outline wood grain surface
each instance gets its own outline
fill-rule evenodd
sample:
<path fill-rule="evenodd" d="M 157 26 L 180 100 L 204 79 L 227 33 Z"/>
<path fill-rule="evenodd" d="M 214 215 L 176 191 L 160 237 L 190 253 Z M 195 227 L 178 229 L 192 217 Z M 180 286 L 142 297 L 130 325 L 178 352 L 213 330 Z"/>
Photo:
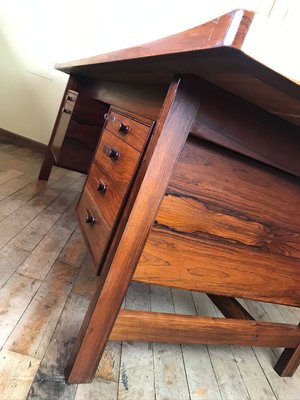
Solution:
<path fill-rule="evenodd" d="M 250 298 L 258 300 L 300 306 L 299 276 L 300 260 L 300 202 L 300 188 L 298 179 L 280 173 L 263 165 L 238 156 L 232 153 L 198 140 L 192 139 L 187 142 L 175 169 L 166 194 L 133 279 L 139 281 L 195 290 L 224 295 Z"/>
<path fill-rule="evenodd" d="M 204 317 L 186 315 L 126 310 L 121 310 L 115 324 L 111 334 L 111 339 L 116 340 L 121 340 L 140 341 L 185 343 L 194 344 L 200 343 L 207 344 L 230 344 L 281 347 L 289 346 L 292 348 L 298 347 L 300 340 L 298 325 L 293 325 L 245 320 Z"/>
<path fill-rule="evenodd" d="M 200 91 L 201 104 L 194 124 L 191 129 L 191 133 L 198 137 L 219 145 L 285 171 L 300 177 L 300 171 L 299 153 L 300 145 L 300 128 L 269 113 L 229 93 L 214 86 L 203 80 L 201 84 L 201 93 Z"/>
<path fill-rule="evenodd" d="M 105 128 L 133 147 L 137 150 L 141 152 L 143 149 L 146 143 L 151 130 L 151 126 L 153 125 L 153 121 L 148 121 L 151 122 L 147 125 L 143 122 L 134 118 L 123 113 L 117 112 L 112 109 L 109 114 L 109 115 L 116 120 L 109 119 L 106 124 Z M 122 133 L 119 128 L 121 123 L 129 128 L 127 133 Z"/>

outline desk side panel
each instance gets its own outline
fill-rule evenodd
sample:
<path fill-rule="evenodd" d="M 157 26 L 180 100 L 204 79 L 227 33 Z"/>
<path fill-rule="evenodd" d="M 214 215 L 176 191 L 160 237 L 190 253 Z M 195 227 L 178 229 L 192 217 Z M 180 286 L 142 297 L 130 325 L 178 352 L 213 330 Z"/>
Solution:
<path fill-rule="evenodd" d="M 134 280 L 187 289 L 289 305 L 300 306 L 300 187 L 298 179 L 257 162 L 197 139 L 188 139 L 173 174 L 168 188 L 134 276 Z"/>

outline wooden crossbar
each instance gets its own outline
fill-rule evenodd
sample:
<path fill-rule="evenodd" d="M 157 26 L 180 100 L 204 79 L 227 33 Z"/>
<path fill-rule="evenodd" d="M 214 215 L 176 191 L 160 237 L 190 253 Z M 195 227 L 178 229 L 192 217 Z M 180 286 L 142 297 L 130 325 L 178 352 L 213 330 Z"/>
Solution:
<path fill-rule="evenodd" d="M 125 310 L 121 310 L 119 314 L 109 339 L 114 340 L 141 341 L 146 342 L 168 342 L 192 344 L 222 344 L 296 348 L 300 343 L 300 330 L 297 325 L 247 320 L 242 320 L 173 314 L 148 312 Z"/>

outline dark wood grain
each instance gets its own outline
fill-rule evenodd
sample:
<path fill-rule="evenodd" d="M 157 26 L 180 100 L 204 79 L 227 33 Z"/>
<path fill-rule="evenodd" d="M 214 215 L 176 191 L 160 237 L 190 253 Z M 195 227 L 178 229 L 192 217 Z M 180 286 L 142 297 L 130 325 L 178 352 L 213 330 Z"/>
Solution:
<path fill-rule="evenodd" d="M 194 124 L 191 130 L 192 134 L 199 137 L 260 161 L 264 163 L 300 177 L 300 171 L 299 153 L 300 145 L 300 128 L 252 105 L 251 104 L 216 87 L 203 81 L 200 97 L 201 97 L 201 104 Z"/>
<path fill-rule="evenodd" d="M 121 310 L 117 319 L 110 338 L 114 340 L 142 341 L 151 342 L 167 342 L 193 344 L 201 343 L 204 344 L 221 344 L 283 347 L 288 345 L 294 348 L 299 346 L 300 338 L 299 328 L 295 325 L 256 321 L 204 317 L 176 314 L 159 313 L 127 310 Z"/>
<path fill-rule="evenodd" d="M 190 139 L 186 143 L 173 174 L 166 194 L 133 279 L 139 281 L 236 297 L 243 297 L 282 304 L 300 306 L 300 277 L 298 273 L 300 266 L 300 210 L 299 206 L 300 190 L 299 180 L 286 175 L 260 164 L 238 156 L 232 153 L 198 140 Z"/>
<path fill-rule="evenodd" d="M 299 187 L 300 180 L 271 168 L 266 167 L 262 164 L 237 155 L 221 148 L 204 142 L 191 139 L 187 143 L 182 153 L 171 180 L 169 187 L 169 192 L 183 194 L 183 199 L 186 197 L 205 202 L 208 208 L 215 209 L 222 213 L 223 208 L 225 215 L 227 209 L 231 211 L 231 215 L 241 220 L 258 222 L 270 227 L 286 229 L 292 233 L 281 236 L 298 237 L 291 232 L 299 232 L 300 226 Z"/>
<path fill-rule="evenodd" d="M 146 125 L 143 123 L 125 115 L 112 109 L 110 112 L 111 117 L 116 119 L 114 121 L 110 119 L 106 122 L 105 128 L 116 135 L 121 139 L 139 151 L 142 151 L 147 141 L 153 122 Z M 122 133 L 119 128 L 120 124 L 121 123 L 128 127 L 128 133 Z"/>
<path fill-rule="evenodd" d="M 108 110 L 108 105 L 100 101 L 85 95 L 79 94 L 61 147 L 57 161 L 57 165 L 70 169 L 85 173 L 87 173 L 94 155 L 95 150 L 97 146 L 105 120 L 104 119 L 104 115 Z"/>
<path fill-rule="evenodd" d="M 300 364 L 300 345 L 299 345 L 295 348 L 286 348 L 281 355 L 276 364 L 274 368 L 277 373 L 282 377 L 291 377 L 295 373 L 297 369 Z"/>
<path fill-rule="evenodd" d="M 122 82 L 106 81 L 100 78 L 92 79 L 91 78 L 87 80 L 80 80 L 79 91 L 90 96 L 120 109 L 128 112 L 137 114 L 137 118 L 143 121 L 142 117 L 152 120 L 156 120 L 158 117 L 165 97 L 167 93 L 169 81 L 163 86 L 152 84 L 154 85 L 132 84 L 134 83 Z M 170 82 L 172 78 L 170 77 Z"/>
<path fill-rule="evenodd" d="M 249 251 L 223 245 L 220 241 L 199 240 L 161 229 L 152 229 L 136 271 L 132 280 L 136 281 L 198 291 L 220 295 L 246 298 L 256 300 L 296 306 L 300 306 L 300 278 L 298 273 L 299 265 L 299 260 L 282 257 L 273 257 L 264 253 L 255 255 Z"/>
<path fill-rule="evenodd" d="M 254 320 L 254 319 L 251 315 L 235 298 L 223 296 L 218 295 L 208 294 L 208 296 L 210 299 L 222 313 L 225 317 L 230 318 L 239 319 Z"/>
<path fill-rule="evenodd" d="M 167 186 L 171 174 L 184 144 L 198 108 L 197 96 L 195 92 L 195 81 L 188 78 L 181 79 L 177 78 L 171 85 L 162 109 L 161 115 L 154 130 L 153 136 L 145 156 L 145 163 L 146 167 L 144 176 L 139 183 L 139 189 L 133 206 L 111 262 L 107 269 L 103 269 L 98 288 L 85 319 L 78 340 L 66 371 L 67 379 L 69 383 L 90 381 L 92 379 L 122 303 L 124 297 L 148 234 Z M 186 118 L 180 118 L 184 114 Z"/>

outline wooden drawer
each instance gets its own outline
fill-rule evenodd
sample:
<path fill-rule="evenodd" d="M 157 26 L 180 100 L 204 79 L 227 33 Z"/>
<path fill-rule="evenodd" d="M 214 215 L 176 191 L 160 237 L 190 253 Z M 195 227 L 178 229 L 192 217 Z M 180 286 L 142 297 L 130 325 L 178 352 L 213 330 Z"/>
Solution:
<path fill-rule="evenodd" d="M 78 212 L 84 234 L 97 269 L 100 265 L 109 243 L 121 208 L 132 180 L 140 158 L 140 153 L 136 150 L 124 142 L 118 137 L 106 130 L 104 130 L 89 173 L 84 189 L 83 193 L 78 205 Z M 95 217 L 95 222 L 85 223 L 88 214 Z M 118 157 L 115 159 L 111 156 L 110 151 L 117 152 Z M 86 213 L 88 209 L 91 213 Z"/>
<path fill-rule="evenodd" d="M 128 188 L 138 164 L 140 157 L 140 153 L 117 137 L 106 130 L 104 130 L 100 143 L 98 147 L 92 167 L 86 184 L 94 188 L 95 193 L 99 195 L 95 198 L 101 208 L 103 207 L 108 210 L 103 211 L 105 215 L 109 213 L 108 204 L 113 205 L 118 208 L 127 192 Z M 106 185 L 106 189 L 105 193 L 97 192 L 98 182 L 102 182 Z M 118 152 L 119 155 L 117 159 L 111 158 L 108 153 L 110 150 Z"/>
<path fill-rule="evenodd" d="M 112 232 L 112 226 L 108 225 L 100 210 L 95 203 L 93 195 L 90 193 L 89 189 L 86 185 L 81 197 L 77 210 L 79 221 L 95 265 L 98 266 L 102 260 L 110 240 Z M 91 218 L 93 217 L 96 219 L 93 221 L 87 221 L 87 217 Z"/>
<path fill-rule="evenodd" d="M 130 116 L 126 116 L 122 114 L 112 110 L 106 115 L 106 129 L 113 133 L 119 137 L 125 142 L 129 144 L 140 152 L 143 149 L 146 142 L 151 129 L 152 124 L 151 123 L 147 125 L 146 123 L 139 121 Z"/>

